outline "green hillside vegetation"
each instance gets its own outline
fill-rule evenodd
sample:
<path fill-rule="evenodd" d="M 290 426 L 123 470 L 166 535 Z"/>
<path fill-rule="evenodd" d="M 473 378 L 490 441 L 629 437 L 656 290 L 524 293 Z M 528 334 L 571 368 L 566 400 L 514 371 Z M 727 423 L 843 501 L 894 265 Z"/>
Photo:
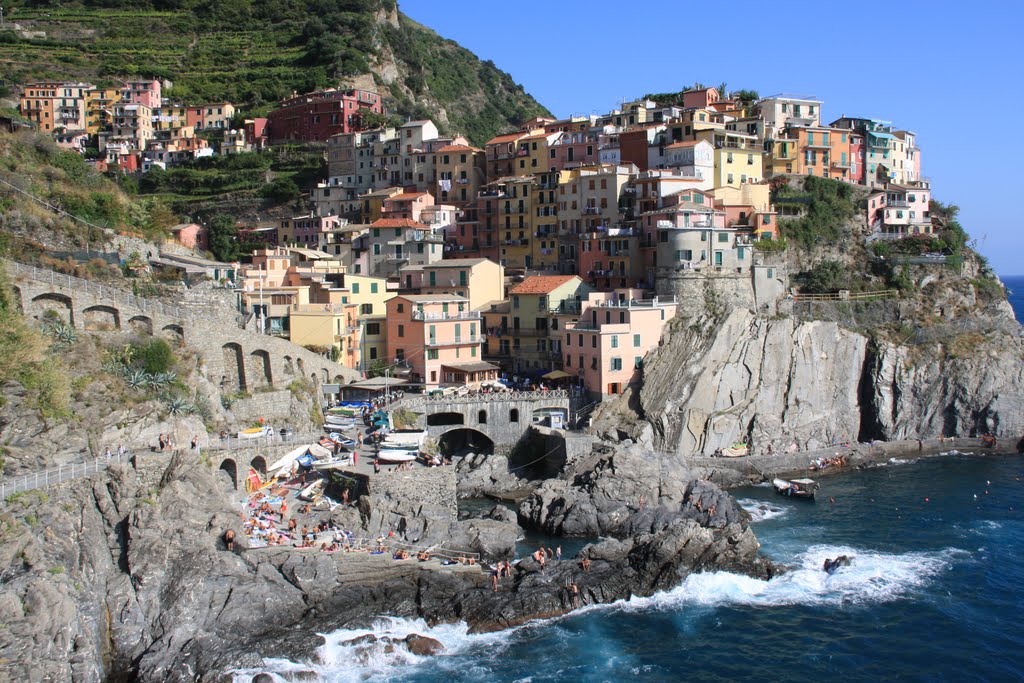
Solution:
<path fill-rule="evenodd" d="M 264 114 L 283 96 L 338 84 L 341 79 L 372 72 L 377 62 L 394 56 L 403 75 L 389 86 L 377 81 L 390 106 L 399 116 L 427 116 L 442 106 L 449 115 L 451 132 L 463 132 L 477 144 L 525 119 L 548 112 L 491 62 L 482 62 L 470 52 L 401 15 L 396 28 L 382 19 L 395 9 L 395 0 L 114 0 L 16 2 L 5 3 L 5 16 L 31 31 L 46 31 L 46 38 L 24 38 L 11 31 L 0 33 L 0 66 L 7 79 L 16 83 L 49 78 L 110 79 L 117 76 L 167 78 L 174 83 L 168 95 L 186 103 L 224 100 L 242 104 L 245 114 Z"/>
<path fill-rule="evenodd" d="M 53 248 L 98 248 L 108 242 L 113 232 L 129 232 L 154 241 L 168 236 L 167 229 L 179 220 L 165 202 L 155 197 L 140 198 L 129 196 L 112 180 L 96 172 L 76 153 L 62 150 L 48 137 L 24 132 L 16 134 L 0 133 L 0 252 L 24 260 L 33 260 L 45 251 L 44 245 Z M 85 220 L 88 224 L 70 219 L 57 211 L 63 211 Z"/>

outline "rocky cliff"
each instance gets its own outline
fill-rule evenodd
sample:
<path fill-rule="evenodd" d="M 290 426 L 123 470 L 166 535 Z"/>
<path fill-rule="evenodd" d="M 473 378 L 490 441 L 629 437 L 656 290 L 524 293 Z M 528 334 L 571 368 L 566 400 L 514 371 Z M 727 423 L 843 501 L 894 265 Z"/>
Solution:
<path fill-rule="evenodd" d="M 756 452 L 814 449 L 840 442 L 992 434 L 1019 437 L 1024 431 L 1024 342 L 1004 300 L 982 311 L 925 327 L 914 327 L 915 316 L 896 310 L 897 334 L 890 323 L 875 329 L 857 323 L 857 314 L 849 320 L 820 320 L 839 317 L 833 311 L 795 310 L 768 317 L 738 307 L 718 318 L 677 319 L 645 366 L 643 385 L 630 410 L 625 399 L 605 409 L 595 422 L 597 430 L 607 432 L 627 424 L 627 434 L 657 449 L 680 454 L 709 454 L 743 440 Z"/>
<path fill-rule="evenodd" d="M 585 548 L 591 567 L 583 572 L 577 560 L 552 561 L 546 568 L 524 559 L 493 593 L 488 575 L 474 567 L 444 568 L 360 553 L 330 555 L 286 548 L 247 550 L 228 551 L 220 539 L 224 529 L 240 527 L 236 498 L 218 471 L 186 454 L 164 461 L 151 457 L 86 481 L 12 497 L 0 511 L 0 679 L 91 682 L 104 680 L 221 681 L 225 671 L 236 667 L 261 668 L 263 656 L 282 656 L 297 661 L 308 660 L 322 641 L 317 633 L 370 624 L 378 614 L 423 618 L 430 623 L 464 621 L 480 632 L 565 613 L 583 605 L 611 602 L 672 587 L 693 570 L 726 569 L 767 577 L 775 570 L 761 556 L 746 513 L 711 483 L 674 484 L 662 495 L 651 494 L 649 508 L 599 511 L 587 531 L 601 529 L 617 537 Z M 509 556 L 520 528 L 499 508 L 484 518 L 453 522 L 440 510 L 410 509 L 400 501 L 368 495 L 355 506 L 326 513 L 338 525 L 363 534 L 381 533 L 402 516 L 412 523 L 398 526 L 402 540 L 473 546 L 492 557 Z M 623 455 L 615 459 L 615 467 L 652 482 L 650 463 Z M 578 471 L 584 480 L 613 479 L 590 467 Z"/>

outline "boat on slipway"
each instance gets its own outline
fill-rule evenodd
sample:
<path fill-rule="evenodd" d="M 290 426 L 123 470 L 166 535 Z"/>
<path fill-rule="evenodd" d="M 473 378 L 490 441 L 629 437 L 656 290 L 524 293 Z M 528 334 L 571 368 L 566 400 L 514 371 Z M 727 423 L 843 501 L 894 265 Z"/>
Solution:
<path fill-rule="evenodd" d="M 380 461 L 384 463 L 399 463 L 415 461 L 419 454 L 418 448 L 411 449 L 400 447 L 382 447 L 375 457 Z"/>
<path fill-rule="evenodd" d="M 813 480 L 805 478 L 789 480 L 778 478 L 773 479 L 773 486 L 779 495 L 807 500 L 814 500 L 817 491 L 819 487 L 818 483 Z"/>

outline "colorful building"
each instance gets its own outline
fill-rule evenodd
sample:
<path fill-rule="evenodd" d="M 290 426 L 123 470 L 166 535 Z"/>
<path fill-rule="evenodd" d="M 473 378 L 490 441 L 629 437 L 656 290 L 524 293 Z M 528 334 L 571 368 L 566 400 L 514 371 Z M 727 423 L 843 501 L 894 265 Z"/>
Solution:
<path fill-rule="evenodd" d="M 504 298 L 504 268 L 490 259 L 482 258 L 472 258 L 466 259 L 452 258 L 438 261 L 428 265 L 409 265 L 401 269 L 399 279 L 400 287 L 403 293 L 430 294 L 447 294 L 461 296 L 469 302 L 470 310 L 478 310 Z"/>
<path fill-rule="evenodd" d="M 642 374 L 643 361 L 648 352 L 659 345 L 664 327 L 676 314 L 677 307 L 674 297 L 644 298 L 645 294 L 642 290 L 621 289 L 610 292 L 591 293 L 582 304 L 582 309 L 578 322 L 567 324 L 563 337 L 564 371 L 576 375 L 593 398 L 601 400 L 612 398 L 639 384 Z"/>
<path fill-rule="evenodd" d="M 406 368 L 409 381 L 425 384 L 429 388 L 453 384 L 465 384 L 496 378 L 498 368 L 482 361 L 482 346 L 484 338 L 481 312 L 470 310 L 469 301 L 463 297 L 452 295 L 423 295 L 401 294 L 387 301 L 387 346 L 389 360 Z"/>
<path fill-rule="evenodd" d="M 564 315 L 579 315 L 581 303 L 594 289 L 576 275 L 529 276 L 510 291 L 508 314 L 502 315 L 494 329 L 488 328 L 488 333 L 508 342 L 509 370 L 518 375 L 537 377 L 553 370 L 561 369 L 562 361 L 561 353 L 565 320 Z"/>
<path fill-rule="evenodd" d="M 382 115 L 384 111 L 381 97 L 377 93 L 355 89 L 345 90 L 327 89 L 290 97 L 281 101 L 278 107 L 267 115 L 268 138 L 274 142 L 295 141 L 326 141 L 333 135 L 352 132 L 363 128 L 363 115 L 368 112 Z"/>

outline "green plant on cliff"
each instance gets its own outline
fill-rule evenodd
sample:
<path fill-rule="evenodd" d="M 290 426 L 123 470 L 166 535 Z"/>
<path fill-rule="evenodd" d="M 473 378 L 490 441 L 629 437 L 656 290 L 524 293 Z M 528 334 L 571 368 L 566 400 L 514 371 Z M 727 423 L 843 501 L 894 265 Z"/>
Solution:
<path fill-rule="evenodd" d="M 59 356 L 49 353 L 50 341 L 45 335 L 30 327 L 18 309 L 16 299 L 5 269 L 0 266 L 0 328 L 3 332 L 0 336 L 0 386 L 9 382 L 16 382 L 25 389 L 24 403 L 35 411 L 45 425 L 51 419 L 68 416 L 67 406 L 66 377 Z"/>
<path fill-rule="evenodd" d="M 808 175 L 803 181 L 801 190 L 795 189 L 789 184 L 778 186 L 772 194 L 773 202 L 803 207 L 802 216 L 780 219 L 780 231 L 783 237 L 808 251 L 820 246 L 837 243 L 843 238 L 843 224 L 855 216 L 856 210 L 852 186 L 846 183 Z"/>

